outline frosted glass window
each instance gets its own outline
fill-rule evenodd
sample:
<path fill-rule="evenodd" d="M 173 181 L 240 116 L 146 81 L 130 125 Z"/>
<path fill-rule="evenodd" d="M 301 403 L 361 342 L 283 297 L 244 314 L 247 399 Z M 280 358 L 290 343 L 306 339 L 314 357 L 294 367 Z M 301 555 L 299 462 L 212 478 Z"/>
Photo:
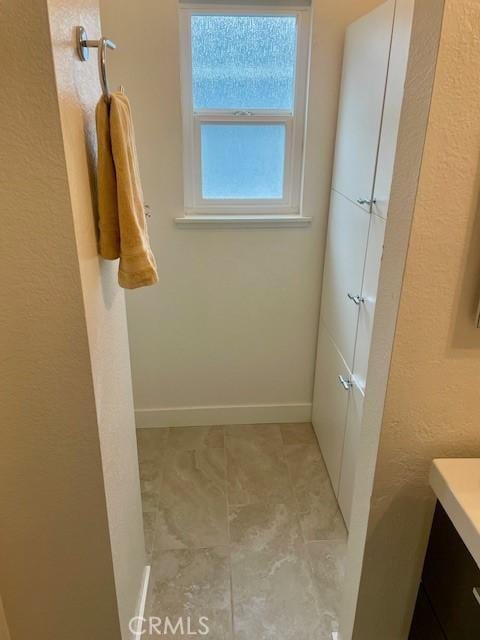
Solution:
<path fill-rule="evenodd" d="M 209 109 L 270 109 L 293 110 L 297 37 L 297 22 L 295 16 L 191 15 L 191 26 L 193 104 L 194 110 Z"/>
<path fill-rule="evenodd" d="M 310 11 L 304 0 L 266 0 L 259 2 L 180 0 L 181 87 L 182 95 L 184 189 L 185 214 L 202 216 L 247 215 L 256 216 L 301 215 L 301 202 L 310 27 Z"/>
<path fill-rule="evenodd" d="M 281 199 L 283 195 L 286 127 L 282 124 L 234 124 L 202 123 L 201 130 L 202 195 L 204 199 Z"/>

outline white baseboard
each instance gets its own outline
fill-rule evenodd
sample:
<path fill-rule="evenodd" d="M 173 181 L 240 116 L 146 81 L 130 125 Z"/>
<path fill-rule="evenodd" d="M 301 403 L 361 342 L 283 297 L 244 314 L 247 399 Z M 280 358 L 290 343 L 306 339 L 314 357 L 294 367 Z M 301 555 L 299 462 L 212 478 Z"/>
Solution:
<path fill-rule="evenodd" d="M 217 406 L 169 408 L 148 410 L 136 410 L 135 415 L 137 428 L 148 428 L 186 426 L 203 426 L 212 425 L 235 424 L 282 423 L 310 422 L 312 409 L 311 403 L 298 404 Z"/>
<path fill-rule="evenodd" d="M 144 569 L 139 595 L 136 612 L 135 619 L 137 622 L 136 630 L 132 634 L 132 640 L 140 640 L 143 636 L 143 624 L 142 624 L 144 617 L 147 596 L 151 569 L 150 565 L 146 565 Z"/>

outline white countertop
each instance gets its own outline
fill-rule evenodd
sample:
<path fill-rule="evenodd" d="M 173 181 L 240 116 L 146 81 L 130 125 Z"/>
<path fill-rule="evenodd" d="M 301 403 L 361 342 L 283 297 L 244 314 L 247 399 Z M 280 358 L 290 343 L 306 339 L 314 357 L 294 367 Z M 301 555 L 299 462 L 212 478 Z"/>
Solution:
<path fill-rule="evenodd" d="M 480 568 L 480 458 L 463 459 L 434 459 L 430 474 L 430 484 L 439 500 L 474 559 Z"/>

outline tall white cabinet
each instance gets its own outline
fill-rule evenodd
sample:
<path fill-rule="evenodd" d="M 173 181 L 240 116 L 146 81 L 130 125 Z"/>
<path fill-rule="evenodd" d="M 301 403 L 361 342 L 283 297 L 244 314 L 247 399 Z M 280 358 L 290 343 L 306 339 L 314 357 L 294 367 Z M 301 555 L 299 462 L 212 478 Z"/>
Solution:
<path fill-rule="evenodd" d="M 349 524 L 355 478 L 357 454 L 379 275 L 408 57 L 414 0 L 389 0 L 373 11 L 350 25 L 346 33 L 343 70 L 323 283 L 313 405 L 313 423 L 331 480 L 347 525 Z"/>

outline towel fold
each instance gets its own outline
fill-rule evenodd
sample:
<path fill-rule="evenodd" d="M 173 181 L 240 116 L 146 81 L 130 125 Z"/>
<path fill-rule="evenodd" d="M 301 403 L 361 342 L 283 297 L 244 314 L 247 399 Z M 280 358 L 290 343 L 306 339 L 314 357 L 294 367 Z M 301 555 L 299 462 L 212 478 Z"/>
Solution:
<path fill-rule="evenodd" d="M 138 166 L 131 109 L 128 99 L 123 93 L 116 92 L 111 95 L 109 105 L 102 97 L 97 106 L 96 114 L 98 149 L 98 199 L 99 221 L 99 252 L 103 258 L 111 260 L 120 258 L 118 280 L 121 287 L 130 289 L 150 285 L 158 282 L 156 263 L 150 246 L 145 216 L 145 208 Z"/>
<path fill-rule="evenodd" d="M 97 196 L 99 219 L 99 253 L 105 259 L 114 260 L 120 257 L 120 230 L 117 197 L 117 185 L 115 169 L 112 153 L 109 117 L 109 107 L 106 101 L 102 98 L 97 105 L 96 114 L 97 139 L 98 151 L 97 174 Z"/>

